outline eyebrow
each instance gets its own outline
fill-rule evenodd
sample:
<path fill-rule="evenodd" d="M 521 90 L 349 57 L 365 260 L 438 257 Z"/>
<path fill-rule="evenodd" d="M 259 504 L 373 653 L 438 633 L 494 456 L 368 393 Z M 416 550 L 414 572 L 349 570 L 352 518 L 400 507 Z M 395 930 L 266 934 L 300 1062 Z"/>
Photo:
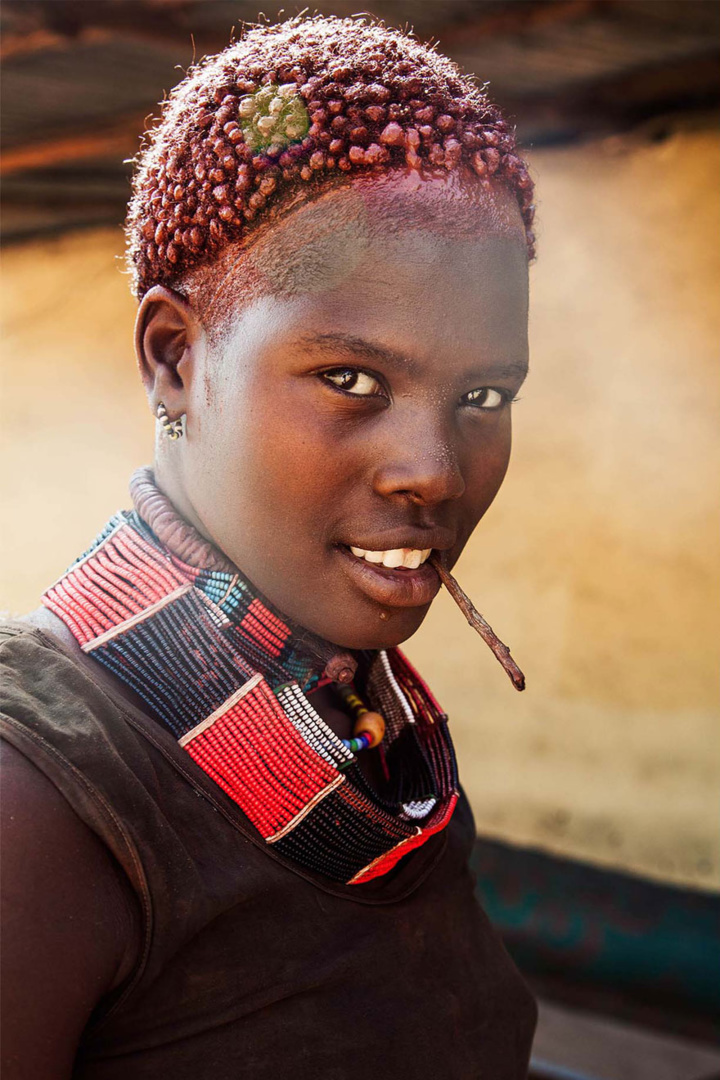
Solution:
<path fill-rule="evenodd" d="M 378 363 L 394 368 L 401 368 L 412 373 L 417 372 L 420 366 L 417 361 L 397 351 L 377 345 L 362 338 L 347 334 L 334 332 L 313 335 L 309 335 L 301 339 L 301 344 L 314 348 L 324 349 L 330 352 L 342 351 L 371 363 Z"/>
<path fill-rule="evenodd" d="M 300 344 L 315 349 L 326 350 L 333 353 L 344 352 L 368 363 L 374 363 L 408 372 L 412 375 L 419 374 L 422 365 L 416 360 L 400 352 L 375 344 L 357 336 L 334 332 L 306 335 L 300 339 Z M 478 380 L 507 379 L 524 379 L 528 373 L 527 362 L 510 362 L 494 364 L 480 370 L 475 369 L 467 373 L 467 379 L 477 376 Z"/>

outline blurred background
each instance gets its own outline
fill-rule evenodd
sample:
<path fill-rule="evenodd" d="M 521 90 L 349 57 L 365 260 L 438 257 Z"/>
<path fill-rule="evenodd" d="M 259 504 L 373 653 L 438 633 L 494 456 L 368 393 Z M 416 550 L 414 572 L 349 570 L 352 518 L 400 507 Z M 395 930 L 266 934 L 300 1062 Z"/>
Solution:
<path fill-rule="evenodd" d="M 532 374 L 517 408 L 514 459 L 504 487 L 457 568 L 457 577 L 524 667 L 529 689 L 519 696 L 444 595 L 407 649 L 451 715 L 463 780 L 474 807 L 479 837 L 475 858 L 480 898 L 543 999 L 533 1075 L 616 1080 L 705 1080 L 720 1075 L 718 1001 L 720 982 L 719 714 L 718 689 L 719 466 L 720 218 L 720 6 L 713 0 L 373 0 L 366 10 L 394 25 L 411 26 L 483 82 L 516 125 L 538 186 L 539 259 L 532 270 Z M 132 348 L 133 304 L 122 265 L 122 224 L 133 155 L 147 120 L 194 59 L 219 50 L 259 15 L 258 3 L 223 0 L 5 0 L 0 11 L 2 63 L 2 532 L 0 607 L 15 615 L 36 606 L 39 595 L 127 499 L 127 478 L 135 466 L 152 460 L 153 425 L 136 374 Z M 322 13 L 354 14 L 355 0 L 316 4 Z M 276 22 L 281 5 L 264 4 L 264 17 Z"/>

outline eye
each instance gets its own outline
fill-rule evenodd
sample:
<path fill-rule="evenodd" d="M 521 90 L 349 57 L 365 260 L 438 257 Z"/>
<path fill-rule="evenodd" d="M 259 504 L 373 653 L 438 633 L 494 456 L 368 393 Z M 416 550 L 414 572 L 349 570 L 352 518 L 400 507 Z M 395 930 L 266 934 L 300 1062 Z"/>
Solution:
<path fill-rule="evenodd" d="M 470 391 L 461 398 L 462 403 L 478 408 L 491 411 L 496 410 L 511 402 L 513 396 L 508 391 L 504 391 L 488 387 L 483 387 Z"/>
<path fill-rule="evenodd" d="M 366 372 L 355 368 L 338 368 L 320 373 L 321 377 L 337 388 L 347 393 L 357 396 L 383 395 L 383 389 L 378 379 Z"/>

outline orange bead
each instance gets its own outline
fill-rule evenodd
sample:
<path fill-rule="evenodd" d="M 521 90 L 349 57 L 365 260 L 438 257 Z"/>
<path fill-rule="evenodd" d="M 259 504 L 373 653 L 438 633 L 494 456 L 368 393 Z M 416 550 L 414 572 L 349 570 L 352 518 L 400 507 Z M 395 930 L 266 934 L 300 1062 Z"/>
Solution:
<path fill-rule="evenodd" d="M 359 737 L 362 733 L 370 737 L 370 743 L 369 748 L 373 748 L 379 745 L 384 737 L 386 726 L 385 721 L 382 715 L 376 712 L 368 712 L 363 714 L 354 726 L 353 733 L 354 737 Z"/>

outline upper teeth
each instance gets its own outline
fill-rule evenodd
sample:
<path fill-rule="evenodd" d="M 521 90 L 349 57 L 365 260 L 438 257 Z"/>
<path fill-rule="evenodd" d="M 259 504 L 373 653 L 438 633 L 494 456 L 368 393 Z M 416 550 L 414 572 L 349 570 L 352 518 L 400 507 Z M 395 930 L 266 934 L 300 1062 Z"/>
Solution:
<path fill-rule="evenodd" d="M 407 548 L 382 551 L 371 551 L 351 546 L 350 550 L 357 558 L 362 558 L 371 563 L 395 569 L 417 569 L 428 557 L 433 549 L 413 549 Z"/>

